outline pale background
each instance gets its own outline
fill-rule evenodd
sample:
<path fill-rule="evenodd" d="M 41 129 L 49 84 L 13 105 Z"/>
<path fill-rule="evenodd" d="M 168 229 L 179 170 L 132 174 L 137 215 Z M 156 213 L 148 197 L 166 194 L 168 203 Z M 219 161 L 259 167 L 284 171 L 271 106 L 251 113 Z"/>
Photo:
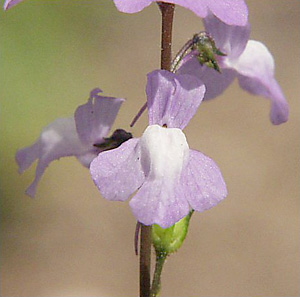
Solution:
<path fill-rule="evenodd" d="M 93 184 L 87 169 L 83 168 L 75 158 L 64 158 L 51 164 L 40 182 L 35 201 L 23 193 L 34 177 L 34 166 L 20 177 L 14 157 L 17 150 L 34 142 L 43 128 L 58 117 L 70 117 L 78 105 L 85 102 L 91 89 L 97 86 L 102 88 L 106 95 L 127 97 L 114 127 L 128 128 L 129 123 L 145 99 L 146 74 L 159 67 L 160 33 L 160 14 L 155 4 L 140 13 L 132 15 L 118 13 L 111 0 L 73 0 L 49 1 L 27 0 L 7 12 L 0 12 L 2 42 L 1 47 L 1 139 L 2 263 L 2 296 L 138 296 L 138 258 L 134 255 L 133 242 L 135 220 L 127 203 L 110 202 L 103 199 Z M 274 127 L 269 120 L 269 101 L 250 95 L 239 88 L 236 81 L 219 99 L 203 104 L 185 132 L 191 148 L 198 149 L 213 158 L 221 168 L 229 190 L 227 199 L 212 210 L 193 216 L 188 236 L 181 250 L 167 261 L 164 271 L 162 296 L 299 296 L 299 32 L 299 0 L 248 0 L 252 28 L 252 38 L 264 42 L 273 54 L 276 61 L 276 75 L 292 108 L 289 123 Z M 196 32 L 203 29 L 201 20 L 191 12 L 177 7 L 175 18 L 174 52 Z M 136 137 L 140 136 L 148 122 L 145 114 L 132 131 Z"/>

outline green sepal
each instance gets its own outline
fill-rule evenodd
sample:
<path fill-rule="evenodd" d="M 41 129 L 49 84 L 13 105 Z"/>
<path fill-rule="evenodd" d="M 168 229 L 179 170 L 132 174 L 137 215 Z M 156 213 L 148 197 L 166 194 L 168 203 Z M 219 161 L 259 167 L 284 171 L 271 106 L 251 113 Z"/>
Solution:
<path fill-rule="evenodd" d="M 194 211 L 192 210 L 188 215 L 172 226 L 168 228 L 163 228 L 158 225 L 153 225 L 152 230 L 152 242 L 158 256 L 159 255 L 168 255 L 177 251 L 182 245 L 186 237 L 188 230 L 190 219 Z"/>

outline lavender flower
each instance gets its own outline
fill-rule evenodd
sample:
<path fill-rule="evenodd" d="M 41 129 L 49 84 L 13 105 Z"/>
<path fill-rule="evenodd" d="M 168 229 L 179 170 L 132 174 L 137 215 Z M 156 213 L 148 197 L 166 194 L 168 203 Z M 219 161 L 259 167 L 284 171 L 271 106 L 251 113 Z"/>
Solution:
<path fill-rule="evenodd" d="M 224 22 L 230 25 L 235 25 L 242 26 L 247 23 L 248 15 L 248 9 L 246 4 L 244 0 L 170 0 L 166 1 L 160 1 L 162 2 L 173 3 L 184 7 L 194 12 L 198 16 L 203 18 L 207 16 L 210 11 Z M 114 2 L 119 11 L 129 13 L 134 13 L 138 12 L 142 10 L 153 2 L 158 2 L 155 0 L 114 0 Z M 6 0 L 4 4 L 4 9 L 6 10 L 14 6 L 24 0 Z"/>
<path fill-rule="evenodd" d="M 4 10 L 10 9 L 12 7 L 23 1 L 24 0 L 6 0 L 4 4 Z"/>
<path fill-rule="evenodd" d="M 16 159 L 19 166 L 19 172 L 22 173 L 31 166 L 34 161 L 38 159 L 35 178 L 33 182 L 29 187 L 26 192 L 29 196 L 34 197 L 36 192 L 36 188 L 39 181 L 47 167 L 53 160 L 68 156 L 75 156 L 85 167 L 89 167 L 91 161 L 105 148 L 99 149 L 94 145 L 103 143 L 118 113 L 120 107 L 124 100 L 123 98 L 103 97 L 99 95 L 100 89 L 94 89 L 90 94 L 90 98 L 86 104 L 79 106 L 75 112 L 74 117 L 57 119 L 45 128 L 42 132 L 39 138 L 33 145 L 20 150 L 16 153 Z"/>
<path fill-rule="evenodd" d="M 172 3 L 186 8 L 192 11 L 197 15 L 202 18 L 206 17 L 210 12 L 216 16 L 224 22 L 229 25 L 235 25 L 242 26 L 246 25 L 248 17 L 248 9 L 246 4 L 244 0 L 170 0 L 166 1 L 159 1 L 161 2 Z M 114 0 L 114 2 L 119 11 L 130 13 L 135 13 L 140 11 L 154 2 L 158 2 L 155 0 Z"/>
<path fill-rule="evenodd" d="M 202 82 L 194 76 L 186 75 L 177 75 L 161 69 L 148 74 L 148 82 L 146 90 L 149 115 L 149 124 L 141 138 L 133 138 L 122 144 L 119 148 L 101 153 L 92 162 L 90 168 L 91 174 L 94 181 L 104 198 L 114 201 L 124 201 L 136 192 L 135 196 L 130 200 L 130 205 L 137 220 L 145 225 L 158 224 L 163 228 L 170 227 L 188 214 L 191 208 L 201 212 L 214 206 L 227 196 L 226 186 L 219 168 L 212 160 L 200 152 L 190 149 L 182 129 L 184 129 L 196 112 L 204 96 L 205 88 Z"/>
<path fill-rule="evenodd" d="M 265 97 L 271 101 L 271 120 L 273 124 L 280 124 L 288 121 L 289 111 L 289 106 L 280 87 L 274 77 L 275 70 L 273 57 L 263 43 L 249 39 L 250 33 L 250 25 L 244 26 L 230 26 L 225 24 L 212 15 L 210 15 L 204 19 L 206 31 L 214 38 L 216 45 L 226 56 L 222 57 L 218 56 L 218 63 L 222 71 L 221 74 L 206 66 L 201 66 L 196 57 L 191 54 L 191 59 L 186 58 L 178 73 L 195 75 L 203 81 L 206 87 L 206 91 L 204 100 L 214 98 L 219 95 L 231 84 L 235 77 L 238 78 L 240 86 L 247 91 L 255 95 L 260 95 Z"/>

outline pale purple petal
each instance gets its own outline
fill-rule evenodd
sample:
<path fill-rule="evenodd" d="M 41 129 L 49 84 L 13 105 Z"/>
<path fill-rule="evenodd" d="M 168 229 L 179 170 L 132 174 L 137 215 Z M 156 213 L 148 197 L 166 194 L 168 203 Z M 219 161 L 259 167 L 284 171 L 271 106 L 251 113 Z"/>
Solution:
<path fill-rule="evenodd" d="M 184 129 L 196 112 L 203 98 L 205 92 L 205 88 L 201 80 L 194 76 L 186 75 L 179 75 L 163 70 L 157 70 L 148 74 L 148 81 L 146 89 L 149 115 L 149 125 L 159 124 L 160 126 L 166 125 L 170 128 L 177 128 Z"/>
<path fill-rule="evenodd" d="M 210 10 L 215 15 L 224 22 L 230 25 L 237 25 L 242 26 L 246 24 L 248 17 L 248 9 L 246 4 L 244 0 L 170 0 L 166 1 L 162 1 L 160 2 L 172 3 L 186 8 L 192 11 L 197 15 L 202 18 L 206 17 Z M 148 6 L 153 2 L 158 2 L 154 0 L 114 0 L 115 4 L 120 11 L 128 13 L 133 13 L 138 12 Z"/>
<path fill-rule="evenodd" d="M 111 200 L 118 200 L 123 201 L 129 198 L 141 185 L 145 179 L 141 164 L 141 153 L 138 139 L 133 138 L 125 142 L 118 148 L 100 153 L 92 162 L 90 166 L 90 171 L 94 181 L 104 198 Z"/>
<path fill-rule="evenodd" d="M 102 90 L 96 89 L 91 92 L 91 96 L 87 103 L 78 107 L 75 113 L 76 128 L 80 139 L 83 143 L 91 145 L 103 142 L 103 137 L 107 136 L 123 102 L 125 100 L 121 98 L 108 97 L 104 97 L 96 94 Z"/>
<path fill-rule="evenodd" d="M 231 26 L 226 24 L 211 14 L 209 14 L 204 20 L 205 28 L 206 32 L 210 34 L 214 40 L 216 45 L 221 51 L 227 55 L 226 59 L 233 59 L 238 57 L 241 55 L 245 48 L 249 39 L 251 30 L 250 24 L 248 23 L 244 26 Z"/>
<path fill-rule="evenodd" d="M 167 177 L 160 179 L 147 179 L 137 193 L 131 200 L 129 204 L 130 205 L 137 220 L 146 225 L 157 224 L 164 228 L 170 227 L 189 213 L 190 208 L 184 194 L 183 188 L 178 186 L 176 182 L 171 183 Z"/>
<path fill-rule="evenodd" d="M 204 100 L 206 100 L 214 98 L 221 94 L 233 81 L 236 76 L 236 71 L 231 69 L 222 69 L 221 74 L 213 69 L 206 66 L 205 65 L 201 66 L 197 58 L 198 57 L 194 57 L 189 60 L 180 67 L 178 71 L 179 74 L 186 74 L 193 75 L 200 79 L 204 83 L 206 90 L 204 96 Z"/>
<path fill-rule="evenodd" d="M 227 192 L 226 185 L 224 181 L 223 177 L 219 168 L 213 160 L 203 154 L 199 152 L 194 150 L 190 150 L 189 160 L 185 168 L 182 173 L 181 178 L 180 184 L 184 189 L 184 196 L 188 201 L 191 207 L 197 211 L 201 212 L 211 208 L 216 205 L 221 201 L 227 196 Z"/>
<path fill-rule="evenodd" d="M 23 1 L 24 0 L 6 0 L 4 4 L 4 10 L 7 10 L 11 8 L 19 3 Z"/>
<path fill-rule="evenodd" d="M 90 99 L 95 99 L 93 98 L 102 97 L 98 94 L 104 92 L 102 91 L 103 90 L 97 87 L 95 88 L 94 89 L 90 91 Z"/>
<path fill-rule="evenodd" d="M 248 8 L 244 0 L 206 0 L 209 8 L 212 13 L 225 23 L 229 25 L 244 26 L 246 25 L 248 18 Z M 193 3 L 197 3 L 199 1 L 192 0 L 188 0 Z"/>
<path fill-rule="evenodd" d="M 80 154 L 76 155 L 76 156 L 78 160 L 83 166 L 88 168 L 90 167 L 90 163 L 92 162 L 94 158 L 96 158 L 101 151 L 99 148 L 93 147 L 88 147 L 86 151 L 84 151 Z"/>
<path fill-rule="evenodd" d="M 270 118 L 272 122 L 274 125 L 278 125 L 282 123 L 287 122 L 289 117 L 289 105 L 283 93 L 281 88 L 275 79 L 273 79 L 273 80 L 269 82 L 269 86 L 271 99 L 271 105 Z M 241 85 L 242 83 L 240 78 L 240 80 L 239 79 Z"/>
<path fill-rule="evenodd" d="M 263 96 L 271 100 L 271 120 L 273 124 L 280 124 L 288 120 L 289 112 L 289 106 L 280 87 L 279 86 L 274 77 L 275 69 L 273 57 L 264 44 L 254 40 L 250 40 L 247 45 L 246 49 L 237 61 L 233 61 L 227 66 L 234 68 L 238 73 L 239 83 L 242 88 L 253 94 Z"/>
<path fill-rule="evenodd" d="M 114 2 L 118 10 L 125 13 L 134 13 L 138 12 L 142 10 L 153 2 L 156 2 L 153 0 L 114 0 Z"/>
<path fill-rule="evenodd" d="M 38 139 L 34 144 L 29 147 L 24 148 L 18 151 L 16 155 L 16 160 L 18 164 L 19 168 L 19 173 L 21 174 L 26 170 L 38 159 L 39 159 L 40 152 L 40 148 L 41 144 L 40 143 L 40 139 Z"/>
<path fill-rule="evenodd" d="M 73 118 L 64 118 L 62 119 L 58 119 L 45 128 L 42 132 L 39 139 L 31 146 L 18 151 L 16 155 L 16 159 L 21 172 L 27 169 L 35 160 L 39 160 L 36 170 L 35 179 L 26 192 L 33 198 L 35 195 L 37 185 L 40 179 L 50 162 L 65 156 L 80 155 L 88 149 L 79 141 L 75 126 L 75 122 Z"/>

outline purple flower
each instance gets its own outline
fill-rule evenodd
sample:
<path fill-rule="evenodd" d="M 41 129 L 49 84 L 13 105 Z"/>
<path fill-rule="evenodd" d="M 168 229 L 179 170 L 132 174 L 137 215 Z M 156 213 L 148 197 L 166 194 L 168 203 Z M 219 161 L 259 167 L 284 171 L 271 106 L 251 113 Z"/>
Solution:
<path fill-rule="evenodd" d="M 246 25 L 248 17 L 248 9 L 246 4 L 244 0 L 170 0 L 166 1 L 162 1 L 160 2 L 172 3 L 186 8 L 192 11 L 197 15 L 202 18 L 206 17 L 210 12 L 216 16 L 224 22 L 230 25 L 235 25 L 242 26 Z M 158 2 L 155 0 L 114 0 L 114 2 L 119 11 L 130 13 L 135 13 L 140 11 L 154 2 Z"/>
<path fill-rule="evenodd" d="M 248 9 L 246 4 L 244 0 L 170 0 L 166 1 L 160 1 L 163 2 L 171 3 L 182 6 L 192 11 L 197 15 L 202 18 L 206 17 L 210 11 L 212 13 L 224 22 L 230 25 L 235 25 L 242 26 L 247 23 L 248 15 Z M 114 0 L 115 5 L 119 11 L 129 13 L 135 13 L 140 11 L 154 2 L 158 2 L 155 0 Z M 4 9 L 6 10 L 14 6 L 24 0 L 6 0 L 4 4 Z"/>
<path fill-rule="evenodd" d="M 186 75 L 177 75 L 161 69 L 148 74 L 148 82 L 146 90 L 149 115 L 149 125 L 144 132 L 141 138 L 133 138 L 122 144 L 119 148 L 101 153 L 91 163 L 90 170 L 94 181 L 104 198 L 114 201 L 124 201 L 136 192 L 134 196 L 129 203 L 137 220 L 146 225 L 157 224 L 165 228 L 173 225 L 188 214 L 191 208 L 201 212 L 214 206 L 227 196 L 226 186 L 219 168 L 212 160 L 200 152 L 190 149 L 182 129 L 184 129 L 196 112 L 204 96 L 205 88 L 202 82 L 194 76 Z"/>
<path fill-rule="evenodd" d="M 19 150 L 16 155 L 16 159 L 19 166 L 19 172 L 22 173 L 31 166 L 34 161 L 38 159 L 35 178 L 33 182 L 29 187 L 26 192 L 29 196 L 34 197 L 36 192 L 36 188 L 39 181 L 48 165 L 54 160 L 68 156 L 75 156 L 85 167 L 89 167 L 90 163 L 98 154 L 102 150 L 94 146 L 94 144 L 101 144 L 109 132 L 112 125 L 118 113 L 120 107 L 124 100 L 123 98 L 103 97 L 99 95 L 100 89 L 94 89 L 90 94 L 90 98 L 87 103 L 78 107 L 73 118 L 62 118 L 54 121 L 43 130 L 39 138 L 32 146 Z"/>
<path fill-rule="evenodd" d="M 6 0 L 4 4 L 4 10 L 10 9 L 12 7 L 23 1 L 24 0 Z"/>
<path fill-rule="evenodd" d="M 236 26 L 229 26 L 220 21 L 215 17 L 211 15 L 204 20 L 206 30 L 214 39 L 217 47 L 228 56 L 222 57 L 218 56 L 217 59 L 222 72 L 221 74 L 212 69 L 205 66 L 201 66 L 196 57 L 191 54 L 192 59 L 184 59 L 186 60 L 177 73 L 195 75 L 203 81 L 206 87 L 206 91 L 204 100 L 214 98 L 219 95 L 231 84 L 235 77 L 238 78 L 240 86 L 247 91 L 255 95 L 260 95 L 265 97 L 271 101 L 271 120 L 273 124 L 280 124 L 288 120 L 289 112 L 289 106 L 280 87 L 274 77 L 275 70 L 273 57 L 263 43 L 249 39 L 250 33 L 250 25 L 242 27 Z"/>

